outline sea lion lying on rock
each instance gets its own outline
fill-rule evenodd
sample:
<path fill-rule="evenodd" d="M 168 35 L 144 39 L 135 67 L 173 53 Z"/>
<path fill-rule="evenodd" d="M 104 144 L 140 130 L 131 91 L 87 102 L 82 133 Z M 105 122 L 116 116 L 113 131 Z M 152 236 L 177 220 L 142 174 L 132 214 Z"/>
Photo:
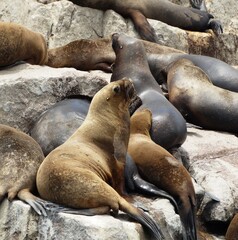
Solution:
<path fill-rule="evenodd" d="M 47 60 L 48 53 L 47 49 L 47 45 L 44 37 L 40 33 L 34 32 L 21 25 L 13 23 L 0 22 L 0 67 L 8 66 L 20 61 L 24 61 L 28 63 L 33 64 L 43 65 Z"/>

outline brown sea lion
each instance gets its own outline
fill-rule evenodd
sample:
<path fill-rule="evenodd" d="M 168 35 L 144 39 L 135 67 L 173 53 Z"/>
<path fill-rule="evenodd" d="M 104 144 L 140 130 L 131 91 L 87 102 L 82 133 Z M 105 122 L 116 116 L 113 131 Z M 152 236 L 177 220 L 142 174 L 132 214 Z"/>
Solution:
<path fill-rule="evenodd" d="M 167 67 L 166 71 L 167 73 L 167 78 L 169 101 L 180 111 L 187 121 L 194 124 L 210 130 L 226 131 L 236 133 L 238 132 L 238 123 L 237 125 L 238 117 L 238 93 L 214 86 L 206 74 L 201 69 L 197 67 L 190 61 L 186 59 L 179 59 Z"/>
<path fill-rule="evenodd" d="M 237 215 L 235 215 L 230 223 L 226 233 L 225 238 L 227 240 L 237 240 L 238 238 L 238 213 L 235 214 Z"/>
<path fill-rule="evenodd" d="M 84 39 L 76 40 L 65 45 L 60 47 L 54 48 L 48 50 L 48 60 L 46 64 L 51 67 L 57 68 L 62 67 L 73 67 L 79 70 L 87 71 L 92 70 L 101 70 L 107 72 L 112 72 L 111 66 L 114 62 L 116 57 L 111 45 L 111 35 L 110 37 L 95 39 Z M 147 53 L 165 54 L 168 53 L 178 53 L 185 54 L 181 51 L 173 48 L 142 40 L 140 40 L 144 45 Z"/>
<path fill-rule="evenodd" d="M 38 198 L 31 193 L 31 192 L 36 190 L 35 180 L 37 171 L 40 165 L 44 159 L 43 153 L 40 147 L 35 140 L 26 134 L 21 131 L 16 129 L 9 126 L 0 124 L 0 165 L 1 163 L 0 172 L 0 203 L 7 194 L 8 200 L 12 201 L 16 196 L 20 199 L 26 202 L 33 207 L 36 212 L 41 215 L 41 214 L 46 215 L 45 210 L 36 201 Z"/>
<path fill-rule="evenodd" d="M 13 23 L 0 22 L 0 67 L 7 66 L 15 63 L 19 61 L 24 61 L 28 63 L 33 64 L 43 65 L 47 60 L 47 46 L 46 42 L 44 38 L 40 33 L 34 32 L 30 30 L 23 26 Z"/>
<path fill-rule="evenodd" d="M 92 100 L 88 113 L 84 122 L 72 136 L 63 144 L 51 152 L 45 159 L 38 170 L 37 177 L 37 188 L 41 197 L 46 200 L 69 207 L 79 209 L 79 213 L 87 215 L 102 214 L 108 213 L 111 209 L 115 214 L 120 210 L 126 213 L 146 227 L 150 229 L 156 239 L 161 239 L 161 233 L 159 227 L 148 215 L 125 200 L 121 195 L 124 182 L 123 177 L 123 172 L 129 137 L 130 116 L 128 108 L 131 100 L 135 93 L 132 83 L 128 80 L 123 79 L 109 84 L 96 93 Z"/>
<path fill-rule="evenodd" d="M 128 152 L 136 164 L 139 172 L 142 178 L 158 187 L 159 188 L 167 192 L 176 200 L 178 207 L 178 212 L 185 229 L 184 239 L 197 239 L 195 214 L 196 210 L 196 197 L 192 181 L 190 175 L 184 166 L 167 151 L 163 148 L 152 141 L 149 132 L 151 127 L 152 113 L 147 109 L 143 109 L 143 110 L 135 112 L 131 118 L 130 136 L 128 148 Z"/>
<path fill-rule="evenodd" d="M 186 122 L 179 112 L 164 96 L 160 87 L 155 80 L 150 71 L 148 64 L 145 50 L 142 43 L 136 39 L 125 35 L 126 34 L 114 34 L 112 42 L 113 48 L 116 54 L 116 60 L 113 66 L 113 72 L 111 78 L 111 82 L 125 77 L 131 78 L 135 87 L 138 96 L 142 99 L 142 104 L 140 108 L 149 108 L 152 113 L 152 120 L 151 137 L 155 142 L 168 150 L 179 147 L 185 141 L 187 134 Z"/>

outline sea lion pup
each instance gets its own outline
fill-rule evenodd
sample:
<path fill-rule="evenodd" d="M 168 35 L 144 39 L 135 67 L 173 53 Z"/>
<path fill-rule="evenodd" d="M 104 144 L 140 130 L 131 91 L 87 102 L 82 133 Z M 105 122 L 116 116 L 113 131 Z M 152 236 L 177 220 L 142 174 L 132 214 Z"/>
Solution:
<path fill-rule="evenodd" d="M 238 213 L 235 214 L 237 215 L 235 215 L 230 223 L 226 233 L 225 238 L 227 240 L 236 240 L 238 236 Z"/>
<path fill-rule="evenodd" d="M 23 26 L 13 23 L 0 22 L 0 67 L 7 66 L 15 63 L 19 61 L 24 61 L 28 63 L 33 64 L 43 65 L 47 60 L 47 46 L 46 42 L 44 38 L 40 33 L 34 32 L 30 30 Z"/>
<path fill-rule="evenodd" d="M 36 180 L 38 192 L 43 199 L 69 207 L 79 209 L 78 214 L 91 215 L 108 213 L 111 210 L 116 213 L 121 210 L 152 231 L 156 239 L 161 239 L 162 235 L 158 226 L 149 216 L 140 209 L 135 207 L 121 197 L 123 185 L 123 172 L 129 137 L 129 133 L 130 117 L 128 108 L 131 100 L 135 92 L 132 84 L 129 80 L 125 79 L 109 84 L 96 93 L 91 102 L 88 113 L 84 122 L 72 136 L 63 144 L 54 150 L 45 158 L 38 171 Z"/>
<path fill-rule="evenodd" d="M 80 98 L 70 99 L 65 99 L 59 102 L 58 102 L 47 110 L 43 112 L 37 120 L 32 127 L 29 132 L 30 136 L 34 138 L 38 142 L 41 147 L 44 154 L 46 156 L 54 149 L 65 142 L 82 124 L 87 114 L 90 105 L 91 99 L 81 96 Z"/>
<path fill-rule="evenodd" d="M 182 114 L 188 122 L 202 127 L 206 129 L 222 131 L 226 131 L 234 133 L 238 133 L 238 123 L 237 125 L 238 117 L 238 93 L 223 89 L 213 85 L 208 77 L 201 69 L 197 67 L 190 61 L 186 59 L 179 59 L 167 67 L 166 71 L 167 73 L 167 79 L 169 100 Z"/>
<path fill-rule="evenodd" d="M 166 98 L 163 94 L 162 91 L 152 75 L 149 68 L 146 56 L 146 53 L 142 43 L 136 39 L 122 34 L 114 34 L 112 37 L 112 45 L 116 55 L 115 63 L 113 66 L 113 72 L 111 78 L 111 82 L 125 77 L 132 79 L 135 88 L 138 95 L 142 101 L 141 109 L 145 107 L 150 109 L 152 113 L 152 120 L 151 137 L 156 143 L 169 150 L 179 147 L 185 141 L 187 134 L 186 122 L 179 112 Z"/>
<path fill-rule="evenodd" d="M 98 9 L 105 11 L 106 10 L 111 9 L 120 14 L 124 17 L 130 17 L 134 24 L 136 29 L 140 35 L 142 39 L 154 42 L 158 42 L 158 38 L 153 28 L 146 19 L 148 18 L 161 21 L 172 26 L 180 28 L 186 30 L 194 31 L 198 31 L 202 32 L 208 29 L 212 29 L 215 34 L 220 34 L 223 32 L 222 27 L 220 22 L 214 19 L 212 15 L 204 11 L 199 10 L 194 8 L 190 8 L 178 5 L 166 0 L 143 0 L 139 1 L 129 0 L 125 1 L 121 0 L 86 0 L 82 1 L 78 0 L 71 0 L 73 3 L 83 7 L 88 7 Z"/>
<path fill-rule="evenodd" d="M 21 131 L 6 125 L 0 124 L 0 151 L 1 155 L 0 160 L 1 167 L 0 168 L 0 203 L 7 194 L 7 196 L 9 201 L 12 201 L 16 196 L 23 201 L 27 202 L 39 215 L 46 215 L 45 211 L 37 201 L 35 200 L 39 199 L 30 192 L 37 190 L 36 189 L 35 180 L 37 171 L 44 158 L 43 152 L 37 142 L 32 138 L 26 134 Z"/>
<path fill-rule="evenodd" d="M 152 113 L 147 109 L 143 109 L 143 110 L 135 112 L 131 118 L 130 135 L 128 148 L 128 152 L 136 164 L 139 172 L 142 178 L 158 187 L 159 188 L 167 192 L 176 200 L 180 217 L 185 229 L 184 239 L 197 239 L 195 214 L 196 208 L 196 197 L 192 181 L 190 175 L 184 166 L 167 151 L 163 148 L 152 141 L 149 132 L 151 127 Z"/>

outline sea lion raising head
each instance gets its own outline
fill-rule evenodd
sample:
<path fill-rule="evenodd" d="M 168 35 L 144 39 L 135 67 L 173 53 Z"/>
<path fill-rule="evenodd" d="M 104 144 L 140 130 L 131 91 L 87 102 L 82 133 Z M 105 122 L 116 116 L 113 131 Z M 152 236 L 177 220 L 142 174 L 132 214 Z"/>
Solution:
<path fill-rule="evenodd" d="M 111 209 L 115 214 L 120 210 L 128 214 L 133 218 L 151 230 L 157 239 L 161 239 L 161 233 L 156 223 L 146 214 L 141 210 L 128 203 L 120 194 L 122 194 L 124 181 L 123 175 L 125 160 L 129 138 L 130 124 L 129 104 L 135 93 L 133 85 L 128 79 L 124 79 L 109 84 L 103 88 L 94 96 L 90 105 L 88 113 L 83 123 L 73 135 L 63 144 L 51 152 L 45 159 L 39 169 L 37 175 L 37 187 L 40 195 L 43 199 L 70 207 L 79 209 L 79 213 L 89 215 L 108 213 Z"/>

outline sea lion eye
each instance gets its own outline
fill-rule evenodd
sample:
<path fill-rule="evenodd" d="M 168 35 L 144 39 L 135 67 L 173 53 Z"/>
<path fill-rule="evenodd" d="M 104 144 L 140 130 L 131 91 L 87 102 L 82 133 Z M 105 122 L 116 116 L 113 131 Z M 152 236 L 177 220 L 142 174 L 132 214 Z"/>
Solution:
<path fill-rule="evenodd" d="M 114 86 L 113 89 L 113 90 L 115 93 L 119 93 L 121 89 L 120 90 L 120 86 L 116 85 L 118 86 Z"/>

